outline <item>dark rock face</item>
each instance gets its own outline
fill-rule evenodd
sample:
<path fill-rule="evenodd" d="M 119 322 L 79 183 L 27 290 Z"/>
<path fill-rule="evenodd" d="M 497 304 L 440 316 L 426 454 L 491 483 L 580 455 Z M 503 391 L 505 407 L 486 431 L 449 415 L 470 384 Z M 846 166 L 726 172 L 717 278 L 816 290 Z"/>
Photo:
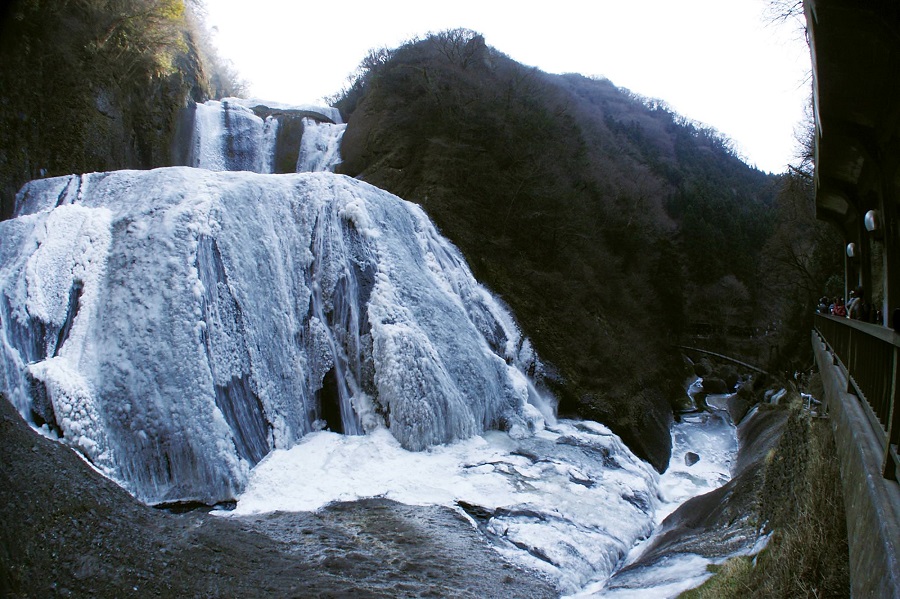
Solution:
<path fill-rule="evenodd" d="M 0 597 L 89 597 L 157 596 L 170 597 L 288 597 L 309 596 L 352 597 L 447 596 L 462 597 L 553 597 L 557 594 L 546 580 L 505 563 L 468 522 L 449 509 L 411 507 L 380 499 L 334 505 L 315 513 L 279 513 L 247 518 L 222 518 L 197 511 L 175 514 L 141 505 L 122 489 L 93 471 L 69 449 L 32 432 L 5 397 L 0 396 L 0 522 Z"/>
<path fill-rule="evenodd" d="M 652 389 L 642 389 L 635 392 L 628 402 L 617 402 L 601 396 L 585 396 L 569 407 L 569 411 L 582 418 L 603 423 L 610 427 L 635 454 L 649 463 L 659 472 L 665 471 L 671 457 L 671 441 L 670 432 L 673 416 L 671 409 L 658 390 Z M 564 388 L 556 387 L 556 392 L 566 393 Z"/>
<path fill-rule="evenodd" d="M 729 392 L 726 382 L 721 379 L 715 378 L 704 378 L 702 386 L 704 392 L 708 394 L 725 394 Z"/>
<path fill-rule="evenodd" d="M 739 377 L 737 373 L 733 372 L 726 375 L 724 381 L 729 393 L 730 392 L 734 392 L 737 387 L 739 381 Z"/>
<path fill-rule="evenodd" d="M 751 408 L 751 403 L 739 394 L 735 394 L 728 398 L 727 407 L 729 415 L 733 423 L 740 424 Z"/>
<path fill-rule="evenodd" d="M 736 393 L 729 398 L 725 406 L 728 410 L 728 415 L 733 423 L 740 424 L 753 405 L 746 397 L 739 393 Z"/>
<path fill-rule="evenodd" d="M 279 128 L 276 140 L 274 173 L 286 173 L 295 172 L 297 164 L 303 130 L 303 117 L 299 115 L 286 115 L 279 119 Z"/>
<path fill-rule="evenodd" d="M 697 453 L 693 452 L 687 452 L 684 457 L 685 464 L 688 466 L 691 466 L 700 461 L 700 457 Z"/>

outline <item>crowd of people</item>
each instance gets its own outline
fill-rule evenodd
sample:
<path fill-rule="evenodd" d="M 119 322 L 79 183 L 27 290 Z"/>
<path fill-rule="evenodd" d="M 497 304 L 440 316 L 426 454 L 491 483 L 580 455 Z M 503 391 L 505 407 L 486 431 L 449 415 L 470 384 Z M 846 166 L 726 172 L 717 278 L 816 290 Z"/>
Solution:
<path fill-rule="evenodd" d="M 849 298 L 845 303 L 843 297 L 829 298 L 825 295 L 820 299 L 817 311 L 823 314 L 829 314 L 840 317 L 844 317 L 867 322 L 882 322 L 880 311 L 874 310 L 865 297 L 864 290 L 861 286 L 855 289 L 850 291 Z"/>

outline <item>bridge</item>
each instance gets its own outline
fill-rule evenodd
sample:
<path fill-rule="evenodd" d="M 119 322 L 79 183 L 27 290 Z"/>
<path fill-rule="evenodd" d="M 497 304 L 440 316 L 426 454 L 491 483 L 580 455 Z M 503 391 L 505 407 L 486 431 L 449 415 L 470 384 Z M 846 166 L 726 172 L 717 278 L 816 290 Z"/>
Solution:
<path fill-rule="evenodd" d="M 716 352 L 710 350 L 687 346 L 679 345 L 673 346 L 687 353 L 693 353 L 714 358 L 714 359 L 734 364 L 740 366 L 742 369 L 771 376 L 768 372 L 758 367 L 734 357 L 729 356 Z"/>
<path fill-rule="evenodd" d="M 844 295 L 859 286 L 876 316 L 871 323 L 817 314 L 811 341 L 825 390 L 825 399 L 838 451 L 848 532 L 852 597 L 900 598 L 900 499 L 898 447 L 900 440 L 899 373 L 900 361 L 900 275 L 900 47 L 900 3 L 877 0 L 804 0 L 813 67 L 815 121 L 815 188 L 817 217 L 832 223 L 843 235 L 845 247 L 835 249 L 844 253 Z"/>

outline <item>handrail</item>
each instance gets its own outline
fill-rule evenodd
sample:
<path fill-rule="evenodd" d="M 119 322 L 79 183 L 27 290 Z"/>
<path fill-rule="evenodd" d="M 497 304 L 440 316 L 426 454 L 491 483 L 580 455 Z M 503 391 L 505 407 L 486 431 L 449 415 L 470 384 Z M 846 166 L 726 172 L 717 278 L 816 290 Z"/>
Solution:
<path fill-rule="evenodd" d="M 839 317 L 828 314 L 818 314 L 815 316 L 828 320 L 843 324 L 845 326 L 870 335 L 895 346 L 900 346 L 900 334 L 889 328 L 880 325 L 852 319 L 844 317 Z"/>
<path fill-rule="evenodd" d="M 848 391 L 859 397 L 885 455 L 884 474 L 887 478 L 896 479 L 900 464 L 898 449 L 900 442 L 900 411 L 897 407 L 897 397 L 900 392 L 900 369 L 897 362 L 900 357 L 900 334 L 887 328 L 872 324 L 828 315 L 816 314 L 815 327 L 848 376 Z"/>

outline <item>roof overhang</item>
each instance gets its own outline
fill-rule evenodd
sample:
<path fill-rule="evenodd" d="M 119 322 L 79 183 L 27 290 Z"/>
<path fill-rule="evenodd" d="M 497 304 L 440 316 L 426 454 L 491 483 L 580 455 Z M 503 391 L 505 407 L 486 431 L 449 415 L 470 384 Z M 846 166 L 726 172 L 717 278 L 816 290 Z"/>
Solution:
<path fill-rule="evenodd" d="M 813 67 L 814 105 L 816 124 L 816 194 L 817 216 L 834 222 L 847 232 L 869 206 L 873 192 L 877 194 L 883 182 L 883 172 L 887 166 L 896 172 L 896 165 L 885 165 L 885 161 L 900 155 L 898 147 L 900 116 L 900 2 L 856 0 L 806 0 L 805 5 Z"/>

